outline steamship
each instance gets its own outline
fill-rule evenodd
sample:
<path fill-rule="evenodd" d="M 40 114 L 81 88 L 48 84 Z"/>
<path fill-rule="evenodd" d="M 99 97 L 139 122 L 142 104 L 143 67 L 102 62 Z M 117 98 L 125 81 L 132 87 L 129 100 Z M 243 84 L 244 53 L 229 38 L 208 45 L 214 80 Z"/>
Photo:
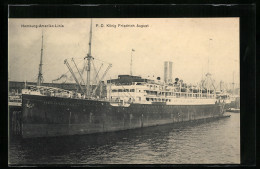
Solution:
<path fill-rule="evenodd" d="M 106 97 L 97 97 L 96 90 L 100 85 L 107 71 L 111 68 L 111 63 L 94 89 L 90 85 L 90 69 L 93 58 L 91 54 L 92 24 L 91 20 L 90 32 L 89 51 L 85 59 L 87 59 L 87 79 L 85 85 L 81 84 L 74 74 L 67 60 L 64 61 L 73 76 L 75 81 L 79 86 L 79 92 L 71 91 L 57 88 L 42 86 L 42 51 L 41 54 L 41 59 L 38 77 L 38 82 L 36 86 L 28 86 L 22 92 L 22 135 L 24 138 L 39 137 L 48 137 L 70 135 L 77 135 L 125 130 L 168 124 L 183 124 L 187 122 L 209 119 L 215 119 L 225 117 L 224 112 L 224 102 L 216 98 L 216 92 L 210 88 L 189 86 L 185 85 L 182 80 L 176 79 L 174 83 L 171 78 L 172 74 L 172 62 L 165 62 L 164 66 L 165 76 L 163 81 L 159 78 L 155 79 L 143 78 L 140 76 L 133 76 L 131 71 L 130 75 L 118 75 L 118 78 L 107 80 L 106 93 Z M 207 79 L 211 75 L 207 73 Z"/>

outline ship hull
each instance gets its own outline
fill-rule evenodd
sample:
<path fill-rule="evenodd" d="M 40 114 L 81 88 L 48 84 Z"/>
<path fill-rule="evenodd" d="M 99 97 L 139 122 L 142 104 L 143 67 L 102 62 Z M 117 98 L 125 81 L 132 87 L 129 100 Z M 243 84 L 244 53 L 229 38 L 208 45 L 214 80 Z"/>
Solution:
<path fill-rule="evenodd" d="M 128 107 L 115 106 L 111 106 L 109 102 L 103 101 L 98 101 L 79 99 L 63 98 L 43 96 L 23 95 L 22 106 L 22 135 L 24 138 L 39 137 L 46 137 L 70 135 L 78 135 L 96 133 L 125 130 L 174 123 L 178 123 L 214 118 L 218 118 L 223 116 L 224 107 L 222 104 L 198 105 L 174 105 L 152 104 L 147 105 L 145 104 L 132 104 Z"/>
<path fill-rule="evenodd" d="M 21 103 L 9 103 L 8 109 L 9 108 L 8 114 L 9 124 L 9 134 L 14 135 L 20 135 L 21 133 L 21 117 L 22 107 Z"/>

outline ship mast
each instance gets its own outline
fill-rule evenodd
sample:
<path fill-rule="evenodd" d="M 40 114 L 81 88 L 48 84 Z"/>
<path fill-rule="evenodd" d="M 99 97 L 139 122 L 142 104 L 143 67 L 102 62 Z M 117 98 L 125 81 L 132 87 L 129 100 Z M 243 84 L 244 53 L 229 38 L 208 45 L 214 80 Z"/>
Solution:
<path fill-rule="evenodd" d="M 233 78 L 232 89 L 232 93 L 234 96 L 234 89 L 235 91 L 234 85 L 235 87 L 234 78 L 234 70 L 233 73 Z"/>
<path fill-rule="evenodd" d="M 41 84 L 43 81 L 42 68 L 42 64 L 43 50 L 43 31 L 42 33 L 42 37 L 41 52 L 40 60 L 39 69 L 38 78 L 37 82 L 37 86 L 41 86 Z"/>
<path fill-rule="evenodd" d="M 206 71 L 208 71 L 206 75 L 207 81 L 210 79 L 212 82 L 211 75 L 209 69 L 209 64 L 210 60 L 209 62 L 210 53 L 209 51 L 208 55 L 208 70 Z M 210 94 L 210 87 L 208 83 L 207 84 L 207 98 Z M 211 37 L 209 40 L 209 49 L 210 51 L 210 41 L 212 41 Z"/>
<path fill-rule="evenodd" d="M 131 56 L 130 69 L 130 75 L 132 76 L 133 75 L 132 70 L 132 60 L 133 52 L 136 50 L 132 49 L 131 52 Z"/>
<path fill-rule="evenodd" d="M 208 74 L 209 72 L 209 61 L 210 51 L 208 54 Z M 209 51 L 210 49 L 210 41 L 212 41 L 211 37 L 209 40 Z"/>
<path fill-rule="evenodd" d="M 87 71 L 87 82 L 86 86 L 87 84 L 86 90 L 87 90 L 86 92 L 87 96 L 90 96 L 90 77 L 91 63 L 91 59 L 93 59 L 93 57 L 91 55 L 91 49 L 92 33 L 92 18 L 91 20 L 90 30 L 89 45 L 89 50 L 87 56 L 83 59 L 87 58 L 88 63 L 86 64 L 88 64 Z"/>

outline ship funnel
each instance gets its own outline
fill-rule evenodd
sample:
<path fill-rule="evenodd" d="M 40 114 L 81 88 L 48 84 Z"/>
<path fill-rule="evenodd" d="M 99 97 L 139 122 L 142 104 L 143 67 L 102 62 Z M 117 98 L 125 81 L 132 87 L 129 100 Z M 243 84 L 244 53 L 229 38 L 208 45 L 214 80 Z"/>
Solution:
<path fill-rule="evenodd" d="M 168 63 L 166 60 L 164 63 L 164 82 L 167 83 L 168 77 Z"/>
<path fill-rule="evenodd" d="M 174 63 L 170 62 L 169 63 L 169 73 L 168 82 L 172 82 L 172 64 Z"/>
<path fill-rule="evenodd" d="M 172 82 L 172 68 L 173 62 L 169 61 L 165 61 L 164 64 L 164 81 L 165 83 Z"/>

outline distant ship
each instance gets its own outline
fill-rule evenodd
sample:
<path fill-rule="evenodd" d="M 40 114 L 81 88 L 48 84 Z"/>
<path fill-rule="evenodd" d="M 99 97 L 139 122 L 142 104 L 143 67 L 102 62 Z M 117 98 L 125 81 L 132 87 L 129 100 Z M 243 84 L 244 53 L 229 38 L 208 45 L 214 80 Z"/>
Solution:
<path fill-rule="evenodd" d="M 106 97 L 97 97 L 95 92 L 101 81 L 112 65 L 109 65 L 96 88 L 92 89 L 90 85 L 90 67 L 92 59 L 91 53 L 92 21 L 91 22 L 89 48 L 89 52 L 86 57 L 88 65 L 87 70 L 87 78 L 86 85 L 83 87 L 74 75 L 74 79 L 79 86 L 80 92 L 75 92 L 57 88 L 41 86 L 42 74 L 42 58 L 40 65 L 37 86 L 28 86 L 28 88 L 23 90 L 22 99 L 22 135 L 24 138 L 39 137 L 48 137 L 68 135 L 77 135 L 125 130 L 167 124 L 180 124 L 194 121 L 227 117 L 224 113 L 224 100 L 217 99 L 214 90 L 195 87 L 189 87 L 177 79 L 173 82 L 163 81 L 159 78 L 155 79 L 142 78 L 141 76 L 125 75 L 118 75 L 118 79 L 113 79 L 107 80 L 107 92 Z M 64 60 L 70 71 L 71 70 L 67 60 Z M 165 70 L 168 70 L 168 66 L 165 66 Z M 207 73 L 207 78 L 211 75 Z"/>
<path fill-rule="evenodd" d="M 9 95 L 8 100 L 9 107 L 21 107 L 22 103 L 21 95 Z"/>

